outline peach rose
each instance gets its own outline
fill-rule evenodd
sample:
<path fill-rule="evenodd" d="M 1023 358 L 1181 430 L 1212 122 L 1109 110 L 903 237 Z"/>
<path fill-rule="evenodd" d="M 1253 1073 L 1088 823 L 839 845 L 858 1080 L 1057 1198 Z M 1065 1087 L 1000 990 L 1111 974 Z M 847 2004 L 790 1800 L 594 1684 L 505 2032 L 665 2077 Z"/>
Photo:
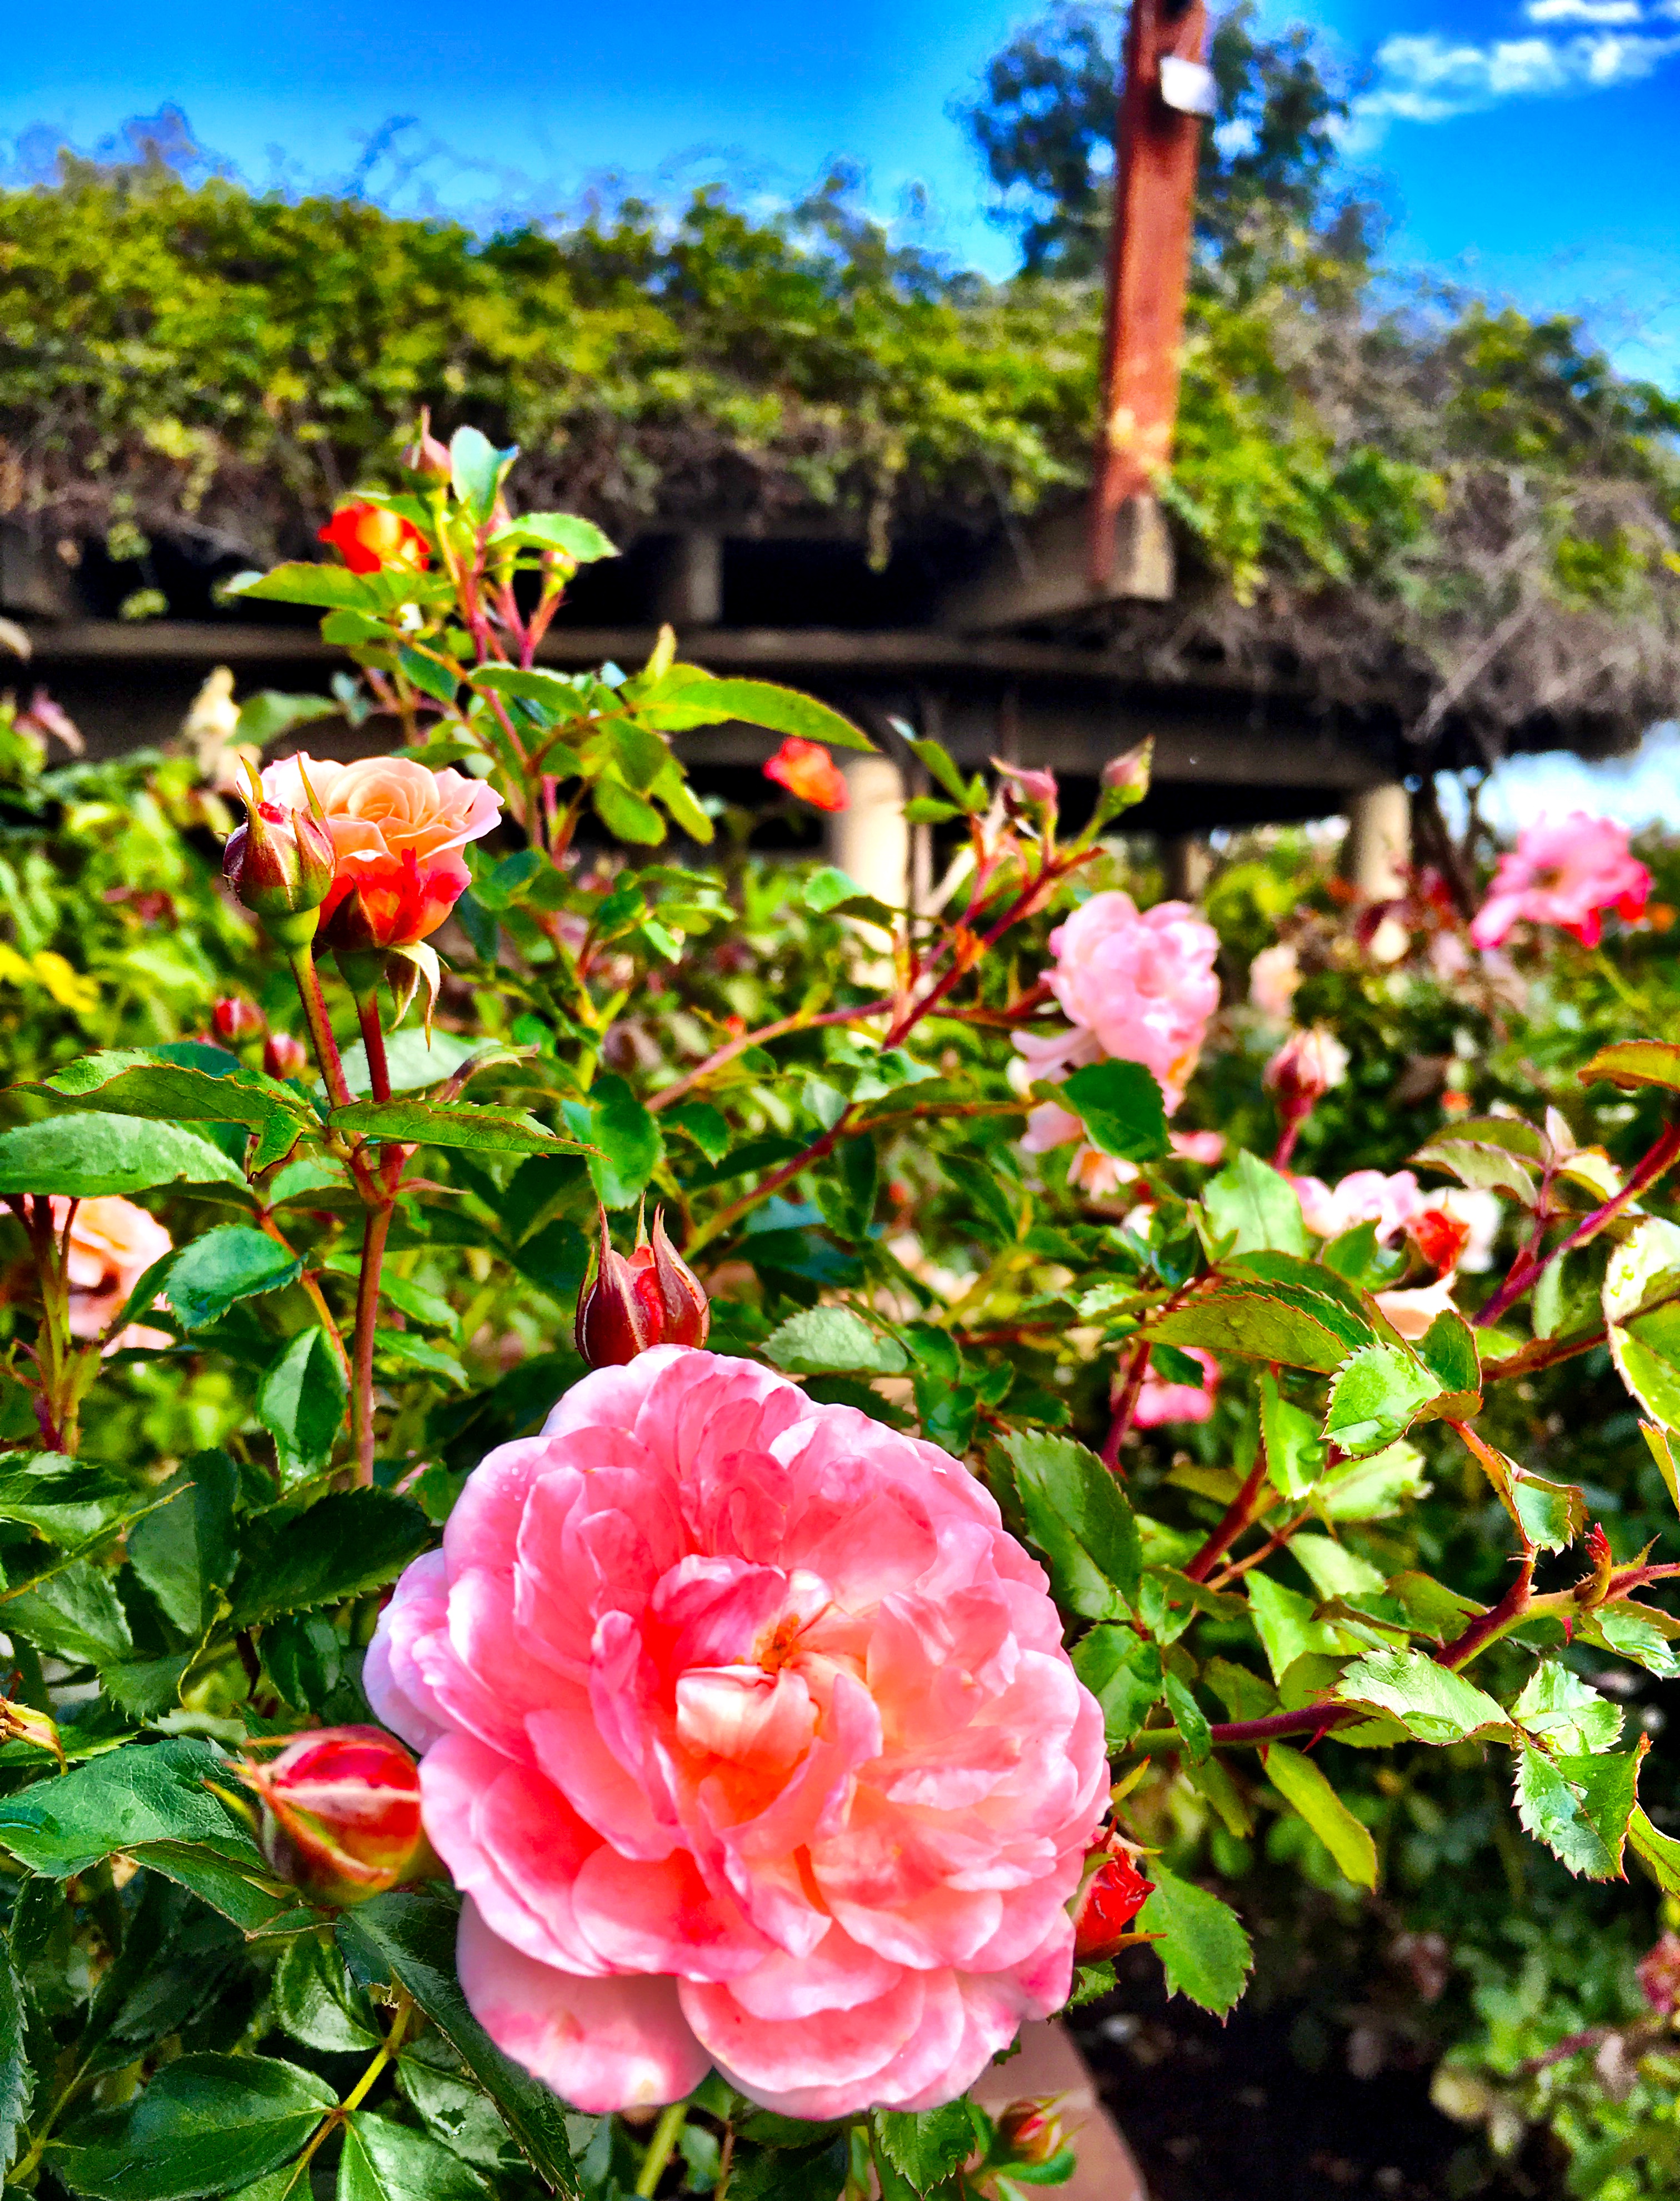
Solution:
<path fill-rule="evenodd" d="M 501 2047 L 577 2107 L 594 2112 L 677 2100 L 712 2066 L 762 2106 L 808 2120 L 850 2116 L 872 2104 L 916 2110 L 960 2095 L 1027 2019 L 1049 2014 L 1066 1999 L 1074 1946 L 1070 1907 L 1107 1799 L 1101 1711 L 1072 1672 L 1043 1571 L 1005 1529 L 993 1498 L 955 1459 L 845 1406 L 819 1404 L 765 1367 L 693 1348 L 662 1345 L 585 1377 L 554 1409 L 541 1435 L 500 1447 L 474 1472 L 448 1522 L 442 1549 L 412 1564 L 381 1618 L 364 1674 L 378 1715 L 420 1752 L 425 1828 L 464 1894 L 457 1967 L 470 2006 Z"/>
<path fill-rule="evenodd" d="M 355 952 L 411 945 L 436 930 L 469 883 L 470 874 L 461 851 L 464 844 L 491 832 L 499 820 L 502 798 L 487 785 L 447 767 L 434 772 L 411 759 L 367 758 L 347 765 L 299 754 L 269 766 L 261 777 L 264 800 L 285 811 L 310 812 L 307 781 L 325 814 L 336 858 L 336 877 L 322 906 L 318 945 Z"/>
<path fill-rule="evenodd" d="M 169 1233 L 148 1212 L 122 1197 L 112 1195 L 86 1199 L 76 1203 L 68 1233 L 67 1267 L 70 1294 L 69 1326 L 73 1335 L 85 1339 L 97 1338 L 121 1307 L 146 1270 L 173 1247 Z M 132 1325 L 112 1345 L 169 1342 L 166 1335 Z M 62 1232 L 73 1202 L 55 1195 L 50 1203 L 55 1227 Z"/>

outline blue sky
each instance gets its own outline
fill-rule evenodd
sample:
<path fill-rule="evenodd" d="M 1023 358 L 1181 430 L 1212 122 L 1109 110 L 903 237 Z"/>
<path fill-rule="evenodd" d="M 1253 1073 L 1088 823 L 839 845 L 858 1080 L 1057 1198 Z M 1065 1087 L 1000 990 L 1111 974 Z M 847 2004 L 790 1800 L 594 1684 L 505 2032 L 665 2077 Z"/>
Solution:
<path fill-rule="evenodd" d="M 614 167 L 655 189 L 723 173 L 746 191 L 786 197 L 843 154 L 864 162 L 871 204 L 897 216 L 913 185 L 926 188 L 925 240 L 996 273 L 1009 265 L 1008 244 L 984 221 L 983 180 L 949 109 L 1012 26 L 1036 12 L 1030 0 L 866 0 L 820 8 L 780 0 L 553 1 L 542 11 L 467 9 L 433 0 L 335 6 L 324 0 L 78 0 L 74 8 L 14 10 L 0 101 L 0 140 L 38 123 L 90 146 L 126 116 L 179 102 L 203 141 L 259 182 L 278 173 L 312 181 L 349 175 L 367 137 L 394 115 L 415 118 L 398 144 L 420 163 L 404 195 L 471 211 L 497 202 L 550 206 Z M 1584 308 L 1628 365 L 1680 379 L 1680 0 L 1264 0 L 1268 20 L 1313 21 L 1366 82 L 1348 161 L 1379 182 L 1395 221 L 1395 257 L 1528 303 Z"/>

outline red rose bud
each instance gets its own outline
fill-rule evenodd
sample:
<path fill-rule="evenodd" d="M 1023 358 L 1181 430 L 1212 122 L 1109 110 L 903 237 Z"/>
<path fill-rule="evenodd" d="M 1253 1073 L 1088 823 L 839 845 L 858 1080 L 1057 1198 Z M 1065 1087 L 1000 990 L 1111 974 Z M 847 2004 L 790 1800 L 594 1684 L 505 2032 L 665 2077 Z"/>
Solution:
<path fill-rule="evenodd" d="M 246 821 L 230 836 L 224 852 L 224 873 L 239 901 L 273 926 L 293 917 L 313 917 L 332 886 L 337 864 L 329 828 L 303 810 L 288 810 L 262 799 L 254 776 Z M 315 929 L 312 922 L 303 936 L 308 937 Z"/>
<path fill-rule="evenodd" d="M 281 1079 L 296 1079 L 304 1073 L 308 1059 L 308 1051 L 303 1042 L 291 1034 L 273 1032 L 265 1043 L 262 1067 L 269 1076 Z"/>
<path fill-rule="evenodd" d="M 1048 771 L 1023 769 L 994 758 L 991 761 L 1001 779 L 1004 810 L 1013 819 L 1054 819 L 1058 807 L 1059 792 L 1055 774 Z"/>
<path fill-rule="evenodd" d="M 1671 1931 L 1665 1933 L 1636 1968 L 1638 1980 L 1648 2003 L 1655 2013 L 1665 2016 L 1671 2014 L 1680 2002 L 1680 1937 Z"/>
<path fill-rule="evenodd" d="M 1002 2154 L 1009 2163 L 1042 2165 L 1060 2152 L 1066 2143 L 1059 2112 L 1066 2098 L 1059 2096 L 1019 2099 L 1008 2104 L 998 2118 L 996 2130 Z"/>
<path fill-rule="evenodd" d="M 1424 1260 L 1442 1276 L 1454 1270 L 1470 1236 L 1470 1225 L 1443 1210 L 1429 1208 L 1410 1219 L 1406 1232 Z"/>
<path fill-rule="evenodd" d="M 431 555 L 425 537 L 411 521 L 380 506 L 358 502 L 342 508 L 318 533 L 318 540 L 336 548 L 350 572 L 365 575 L 391 566 L 417 572 L 426 571 Z"/>
<path fill-rule="evenodd" d="M 651 1242 L 638 1245 L 628 1258 L 617 1253 L 611 1246 L 605 1207 L 599 1212 L 600 1248 L 595 1277 L 579 1299 L 575 1332 L 578 1351 L 591 1368 L 621 1365 L 661 1342 L 694 1347 L 703 1345 L 709 1330 L 709 1303 L 702 1285 L 669 1243 L 660 1212 L 656 1210 Z"/>
<path fill-rule="evenodd" d="M 827 750 L 818 743 L 790 736 L 763 768 L 764 776 L 814 807 L 831 813 L 848 808 L 849 795 L 845 779 Z"/>
<path fill-rule="evenodd" d="M 436 1868 L 422 1826 L 419 1768 L 405 1747 L 384 1730 L 368 1726 L 346 1726 L 299 1735 L 269 1764 L 247 1760 L 243 1776 L 262 1801 L 261 1846 L 274 1872 L 320 1902 L 340 1907 L 354 1905 Z"/>
<path fill-rule="evenodd" d="M 212 1017 L 215 1036 L 225 1042 L 234 1043 L 261 1035 L 265 1027 L 265 1020 L 260 1010 L 245 1000 L 236 996 L 219 998 L 213 1005 Z"/>
<path fill-rule="evenodd" d="M 1321 1025 L 1294 1033 L 1266 1065 L 1262 1082 L 1275 1093 L 1285 1113 L 1301 1112 L 1311 1108 L 1325 1094 L 1344 1080 L 1348 1061 L 1348 1052 L 1336 1037 Z"/>
<path fill-rule="evenodd" d="M 1083 1961 L 1100 1961 L 1114 1954 L 1125 1929 L 1152 1892 L 1154 1885 L 1143 1877 L 1130 1856 L 1122 1851 L 1100 1852 L 1092 1854 L 1099 1862 L 1087 1878 L 1078 1898 L 1074 1912 L 1076 1954 Z"/>

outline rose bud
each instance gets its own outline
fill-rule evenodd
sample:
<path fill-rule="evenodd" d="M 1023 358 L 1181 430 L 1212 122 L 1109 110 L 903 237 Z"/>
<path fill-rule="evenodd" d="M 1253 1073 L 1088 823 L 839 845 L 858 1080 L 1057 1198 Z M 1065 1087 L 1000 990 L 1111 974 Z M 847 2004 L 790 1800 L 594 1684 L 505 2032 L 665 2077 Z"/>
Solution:
<path fill-rule="evenodd" d="M 1422 1259 L 1441 1276 L 1453 1273 L 1471 1235 L 1470 1224 L 1442 1209 L 1430 1208 L 1414 1215 L 1406 1225 L 1407 1233 Z"/>
<path fill-rule="evenodd" d="M 246 822 L 231 835 L 224 852 L 224 874 L 238 900 L 256 914 L 285 945 L 297 945 L 313 936 L 318 923 L 317 912 L 332 887 L 336 868 L 332 837 L 326 826 L 302 808 L 287 809 L 264 798 L 254 777 Z"/>
<path fill-rule="evenodd" d="M 1147 1881 L 1125 1851 L 1096 1851 L 1088 1859 L 1088 1866 L 1095 1860 L 1096 1869 L 1090 1872 L 1077 1899 L 1074 1912 L 1076 1955 L 1083 1961 L 1099 1961 L 1114 1954 L 1125 1929 L 1153 1891 L 1154 1884 Z"/>
<path fill-rule="evenodd" d="M 265 1029 L 265 1020 L 260 1010 L 242 997 L 230 996 L 217 999 L 213 1005 L 212 1016 L 214 1028 L 218 1039 L 232 1043 L 260 1036 Z"/>
<path fill-rule="evenodd" d="M 415 441 L 402 452 L 402 463 L 407 470 L 436 484 L 449 483 L 452 478 L 452 463 L 448 448 L 431 433 L 429 408 L 422 408 Z"/>
<path fill-rule="evenodd" d="M 418 1766 L 407 1749 L 390 1734 L 373 1726 L 344 1726 L 299 1735 L 268 1765 L 247 1759 L 242 1776 L 262 1800 L 261 1846 L 273 1871 L 321 1903 L 340 1907 L 354 1905 L 437 1868 L 422 1827 Z"/>
<path fill-rule="evenodd" d="M 281 1079 L 293 1079 L 303 1075 L 308 1060 L 308 1050 L 303 1042 L 291 1034 L 277 1032 L 270 1034 L 265 1044 L 262 1067 L 269 1076 Z"/>
<path fill-rule="evenodd" d="M 350 572 L 366 575 L 391 566 L 417 572 L 426 571 L 431 555 L 424 535 L 411 521 L 382 507 L 363 502 L 344 506 L 319 531 L 317 539 L 337 549 Z"/>
<path fill-rule="evenodd" d="M 1667 1930 L 1636 1967 L 1640 1987 L 1652 2010 L 1661 2016 L 1671 2014 L 1680 2002 L 1680 1937 Z"/>
<path fill-rule="evenodd" d="M 1266 1065 L 1262 1082 L 1276 1094 L 1285 1113 L 1304 1112 L 1344 1078 L 1349 1059 L 1346 1049 L 1325 1028 L 1318 1026 L 1294 1033 Z"/>
<path fill-rule="evenodd" d="M 1001 778 L 1003 805 L 1007 814 L 1013 820 L 1054 819 L 1058 808 L 1059 791 L 1055 775 L 1049 771 L 1022 769 L 993 757 L 992 763 Z"/>
<path fill-rule="evenodd" d="M 763 775 L 815 808 L 833 813 L 848 808 L 850 795 L 843 776 L 825 748 L 815 742 L 789 736 L 763 767 Z"/>
<path fill-rule="evenodd" d="M 1153 757 L 1153 739 L 1107 762 L 1099 774 L 1104 808 L 1108 813 L 1136 806 L 1149 790 Z"/>
<path fill-rule="evenodd" d="M 671 1246 L 663 1227 L 662 1211 L 655 1212 L 651 1243 L 639 1244 L 628 1258 L 617 1253 L 611 1246 L 605 1207 L 599 1210 L 600 1247 L 596 1275 L 579 1300 L 575 1335 L 579 1352 L 591 1368 L 623 1365 L 653 1346 L 664 1343 L 696 1347 L 703 1345 L 709 1330 L 709 1302 L 696 1278 Z"/>
<path fill-rule="evenodd" d="M 1061 2151 L 1066 2144 L 1059 2113 L 1064 2096 L 1024 2098 L 1009 2104 L 996 2120 L 998 2142 L 1007 2161 L 1015 2164 L 1038 2165 L 1048 2162 Z"/>

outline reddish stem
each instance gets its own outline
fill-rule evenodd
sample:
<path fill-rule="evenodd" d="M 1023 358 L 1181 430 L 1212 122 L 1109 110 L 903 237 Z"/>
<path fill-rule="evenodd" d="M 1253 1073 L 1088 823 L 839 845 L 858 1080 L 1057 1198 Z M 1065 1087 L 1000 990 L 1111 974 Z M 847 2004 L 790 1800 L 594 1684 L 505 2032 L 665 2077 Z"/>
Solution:
<path fill-rule="evenodd" d="M 1113 1473 L 1120 1474 L 1119 1456 L 1147 1371 L 1150 1347 L 1147 1335 L 1138 1339 L 1131 1353 L 1125 1380 L 1101 1453 L 1103 1462 Z"/>
<path fill-rule="evenodd" d="M 1469 1662 L 1487 1643 L 1526 1611 L 1530 1602 L 1535 1558 L 1532 1550 L 1523 1556 L 1517 1577 L 1499 1601 L 1471 1623 L 1457 1638 L 1432 1654 L 1438 1664 L 1455 1670 Z"/>
<path fill-rule="evenodd" d="M 1533 1285 L 1548 1265 L 1589 1241 L 1642 1191 L 1680 1159 L 1680 1120 L 1667 1126 L 1630 1173 L 1622 1189 L 1583 1218 L 1573 1231 L 1548 1253 L 1535 1258 L 1528 1247 L 1518 1257 L 1504 1283 L 1471 1318 L 1474 1327 L 1489 1327 Z"/>
<path fill-rule="evenodd" d="M 1254 1501 L 1266 1480 L 1267 1464 L 1265 1445 L 1262 1439 L 1254 1465 L 1218 1526 L 1184 1570 L 1188 1580 L 1199 1582 L 1205 1581 L 1213 1566 L 1254 1517 Z"/>

